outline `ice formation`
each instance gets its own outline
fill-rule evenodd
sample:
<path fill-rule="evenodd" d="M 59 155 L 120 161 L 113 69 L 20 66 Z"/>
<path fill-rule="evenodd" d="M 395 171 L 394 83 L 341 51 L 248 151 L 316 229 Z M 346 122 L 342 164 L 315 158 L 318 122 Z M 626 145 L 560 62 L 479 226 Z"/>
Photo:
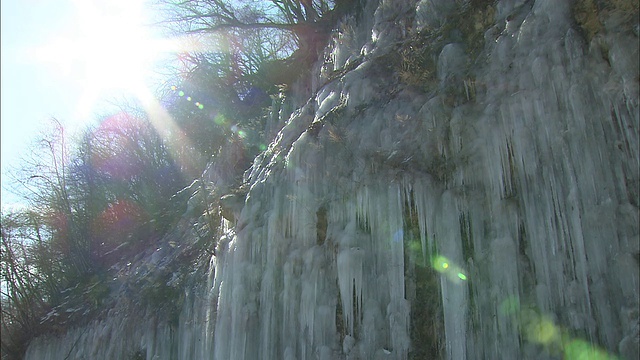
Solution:
<path fill-rule="evenodd" d="M 231 240 L 219 249 L 207 288 L 187 300 L 177 327 L 142 323 L 137 327 L 116 316 L 68 334 L 62 339 L 37 339 L 28 350 L 27 359 L 64 358 L 121 358 L 134 339 L 149 359 L 418 359 L 421 340 L 415 330 L 429 321 L 442 348 L 431 353 L 451 359 L 577 358 L 585 353 L 637 359 L 639 330 L 638 221 L 638 30 L 618 31 L 615 18 L 589 43 L 576 27 L 568 0 L 501 0 L 493 3 L 480 54 L 472 58 L 464 41 L 453 29 L 431 57 L 437 69 L 429 92 L 402 83 L 388 65 L 403 41 L 421 31 L 444 26 L 471 1 L 429 0 L 365 1 L 362 20 L 347 20 L 326 51 L 325 64 L 319 64 L 311 101 L 273 116 L 270 126 L 281 130 L 245 177 L 250 188 Z M 421 297 L 430 292 L 439 295 L 438 316 L 423 316 Z M 436 279 L 436 286 L 425 289 L 420 282 L 425 276 Z M 351 65 L 351 69 L 335 79 L 330 75 Z"/>

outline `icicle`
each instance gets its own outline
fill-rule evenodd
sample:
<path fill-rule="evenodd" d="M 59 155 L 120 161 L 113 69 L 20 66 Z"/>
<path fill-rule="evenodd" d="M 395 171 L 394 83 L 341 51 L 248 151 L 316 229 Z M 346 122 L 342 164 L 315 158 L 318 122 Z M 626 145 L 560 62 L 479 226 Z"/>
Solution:
<path fill-rule="evenodd" d="M 341 251 L 338 255 L 337 259 L 338 279 L 342 308 L 345 319 L 345 325 L 350 335 L 354 335 L 354 325 L 355 319 L 359 317 L 362 307 L 363 268 L 363 262 L 364 252 L 361 248 L 353 247 Z"/>
<path fill-rule="evenodd" d="M 617 352 L 623 357 L 637 358 L 638 320 L 638 153 L 640 117 L 638 110 L 637 30 L 610 31 L 606 22 L 587 49 L 577 23 L 569 20 L 571 1 L 499 0 L 482 9 L 492 27 L 478 30 L 483 61 L 468 62 L 470 44 L 451 43 L 459 30 L 440 32 L 442 24 L 457 25 L 451 20 L 459 9 L 476 6 L 471 1 L 428 0 L 366 1 L 350 44 L 337 44 L 325 54 L 334 61 L 326 69 L 340 69 L 356 55 L 360 64 L 339 77 L 311 79 L 318 93 L 303 105 L 284 100 L 268 128 L 279 132 L 246 178 L 250 190 L 235 231 L 223 228 L 203 298 L 187 295 L 177 330 L 158 323 L 129 327 L 123 318 L 110 318 L 81 329 L 71 329 L 62 340 L 34 339 L 25 357 L 30 360 L 85 356 L 99 359 L 124 358 L 131 349 L 147 348 L 147 358 L 282 359 L 406 359 L 421 343 L 410 343 L 416 314 L 415 301 L 418 286 L 438 286 L 440 304 L 434 304 L 434 329 L 441 330 L 447 359 L 471 359 L 576 357 Z M 424 84 L 434 92 L 413 89 L 382 68 L 393 67 L 404 36 L 414 36 L 401 23 L 416 8 L 415 25 L 427 34 L 438 34 L 437 52 L 436 84 Z M 422 262 L 404 249 L 417 221 Z M 418 275 L 434 277 L 419 285 Z"/>

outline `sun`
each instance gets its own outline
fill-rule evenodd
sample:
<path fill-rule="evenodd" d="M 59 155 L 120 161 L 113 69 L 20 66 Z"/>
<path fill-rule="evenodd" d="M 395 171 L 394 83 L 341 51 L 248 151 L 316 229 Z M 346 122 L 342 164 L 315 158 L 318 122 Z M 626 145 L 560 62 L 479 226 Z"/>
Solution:
<path fill-rule="evenodd" d="M 171 53 L 182 50 L 177 42 L 161 38 L 154 33 L 149 25 L 151 12 L 144 0 L 119 0 L 115 1 L 73 0 L 74 12 L 71 24 L 59 34 L 55 34 L 42 45 L 35 50 L 35 59 L 49 64 L 67 81 L 82 89 L 81 96 L 77 101 L 76 114 L 82 117 L 89 116 L 98 100 L 119 95 L 145 97 L 149 91 L 150 81 L 161 60 Z"/>

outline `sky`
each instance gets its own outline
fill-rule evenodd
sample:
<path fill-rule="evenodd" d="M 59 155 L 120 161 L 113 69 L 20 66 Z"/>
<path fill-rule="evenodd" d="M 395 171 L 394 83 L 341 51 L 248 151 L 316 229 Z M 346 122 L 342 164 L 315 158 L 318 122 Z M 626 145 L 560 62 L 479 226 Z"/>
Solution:
<path fill-rule="evenodd" d="M 117 112 L 117 100 L 148 97 L 161 86 L 162 76 L 158 74 L 160 64 L 166 64 L 171 55 L 183 50 L 181 42 L 161 38 L 158 31 L 147 26 L 158 14 L 142 0 L 1 0 L 1 7 L 1 75 L 1 107 L 1 177 L 2 189 L 1 200 L 3 208 L 19 204 L 21 199 L 10 192 L 9 170 L 17 167 L 35 140 L 53 117 L 59 120 L 68 132 L 75 132 L 107 114 Z"/>
<path fill-rule="evenodd" d="M 1 199 L 3 205 L 16 201 L 7 190 L 7 170 L 13 166 L 17 166 L 20 155 L 28 149 L 28 144 L 35 135 L 43 120 L 51 116 L 68 117 L 73 103 L 73 93 L 71 87 L 60 83 L 55 74 L 41 64 L 25 59 L 28 47 L 43 42 L 51 31 L 56 31 L 64 26 L 70 14 L 69 3 L 49 1 L 36 1 L 2 0 L 0 4 L 1 47 L 0 102 L 1 121 L 0 136 L 2 178 L 2 190 Z M 66 88 L 59 92 L 56 86 Z"/>

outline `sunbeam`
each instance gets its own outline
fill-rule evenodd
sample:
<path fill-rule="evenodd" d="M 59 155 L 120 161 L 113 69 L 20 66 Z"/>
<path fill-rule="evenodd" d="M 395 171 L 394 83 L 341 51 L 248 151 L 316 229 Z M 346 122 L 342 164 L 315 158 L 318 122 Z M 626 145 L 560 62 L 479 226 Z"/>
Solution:
<path fill-rule="evenodd" d="M 145 0 L 127 1 L 121 0 L 108 2 L 75 0 L 73 21 L 63 30 L 54 34 L 41 45 L 31 49 L 30 54 L 34 60 L 49 65 L 51 70 L 82 89 L 82 96 L 76 101 L 75 118 L 87 121 L 96 108 L 98 101 L 109 97 L 124 96 L 143 97 L 145 92 L 150 91 L 153 83 L 159 81 L 156 74 L 160 67 L 167 63 L 171 54 L 186 51 L 193 42 L 182 39 L 168 39 L 160 37 L 148 24 L 152 22 L 151 14 Z"/>

